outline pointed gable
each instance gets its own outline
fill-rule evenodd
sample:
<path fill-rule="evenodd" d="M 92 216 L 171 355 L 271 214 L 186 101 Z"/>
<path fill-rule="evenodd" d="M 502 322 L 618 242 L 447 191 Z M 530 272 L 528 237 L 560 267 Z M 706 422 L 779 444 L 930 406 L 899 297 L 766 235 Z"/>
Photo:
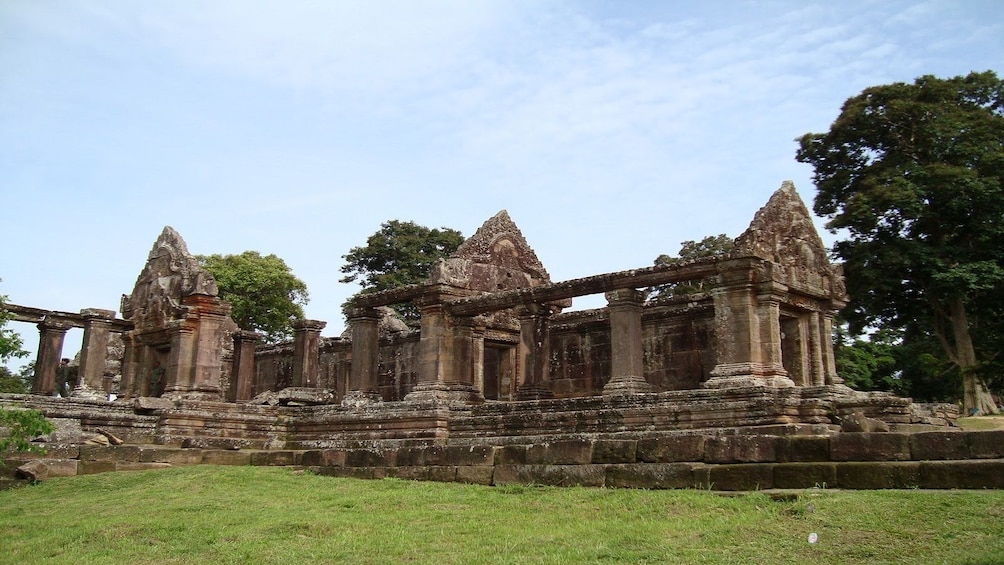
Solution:
<path fill-rule="evenodd" d="M 737 238 L 731 256 L 736 257 L 756 257 L 768 260 L 778 265 L 788 284 L 815 289 L 826 292 L 830 291 L 830 283 L 839 272 L 827 260 L 827 251 L 816 229 L 810 214 L 791 181 L 785 181 L 757 213 L 747 230 Z"/>
<path fill-rule="evenodd" d="M 121 309 L 124 318 L 133 320 L 137 325 L 160 325 L 170 320 L 183 318 L 188 310 L 182 303 L 185 297 L 195 294 L 217 297 L 218 291 L 215 279 L 199 265 L 198 260 L 188 252 L 186 244 L 179 233 L 170 226 L 166 226 L 154 244 L 143 270 L 138 277 L 131 295 L 123 295 Z"/>
<path fill-rule="evenodd" d="M 443 284 L 488 292 L 530 287 L 550 283 L 550 277 L 516 225 L 503 209 L 487 221 L 447 259 L 436 264 L 430 277 L 430 283 Z"/>

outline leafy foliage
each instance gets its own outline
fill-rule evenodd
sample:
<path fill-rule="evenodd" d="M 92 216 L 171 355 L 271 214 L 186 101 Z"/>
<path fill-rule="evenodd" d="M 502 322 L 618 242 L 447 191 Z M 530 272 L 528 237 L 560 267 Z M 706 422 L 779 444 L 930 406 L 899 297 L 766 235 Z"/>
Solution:
<path fill-rule="evenodd" d="M 306 284 L 294 275 L 286 263 L 274 254 L 263 256 L 256 251 L 246 251 L 238 255 L 197 255 L 200 265 L 213 275 L 216 280 L 221 298 L 232 305 L 231 316 L 241 329 L 257 331 L 265 335 L 265 341 L 271 344 L 292 337 L 292 321 L 304 318 L 303 307 L 309 300 Z"/>
<path fill-rule="evenodd" d="M 898 391 L 899 377 L 896 355 L 898 343 L 888 332 L 871 335 L 866 339 L 859 337 L 852 339 L 847 335 L 846 324 L 837 324 L 834 331 L 835 345 L 834 350 L 837 372 L 847 385 L 857 390 L 868 391 Z"/>
<path fill-rule="evenodd" d="M 347 275 L 339 280 L 344 283 L 358 282 L 362 288 L 362 293 L 380 291 L 422 282 L 428 278 L 432 265 L 437 261 L 447 257 L 463 243 L 464 238 L 460 231 L 444 227 L 433 229 L 408 221 L 391 220 L 383 223 L 378 231 L 367 238 L 366 245 L 352 248 L 343 258 L 346 262 L 341 268 L 341 272 Z M 409 305 L 395 305 L 396 310 L 408 321 L 417 321 L 418 313 Z"/>
<path fill-rule="evenodd" d="M 41 412 L 34 410 L 9 410 L 0 408 L 0 427 L 5 428 L 7 432 L 6 437 L 0 437 L 0 454 L 7 451 L 24 452 L 39 452 L 44 450 L 30 442 L 33 438 L 51 433 L 55 430 L 54 426 Z"/>
<path fill-rule="evenodd" d="M 911 84 L 899 83 L 869 88 L 848 100 L 828 132 L 801 136 L 797 160 L 813 165 L 817 191 L 814 212 L 828 219 L 828 229 L 848 236 L 834 246 L 834 254 L 843 261 L 851 300 L 845 315 L 856 333 L 869 326 L 904 331 L 904 336 L 933 336 L 940 346 L 940 356 L 958 367 L 963 376 L 963 399 L 966 411 L 996 412 L 979 372 L 996 354 L 995 344 L 1004 340 L 997 311 L 1001 311 L 1004 279 L 1004 84 L 992 71 L 947 79 L 923 76 Z"/>
<path fill-rule="evenodd" d="M 29 390 L 25 383 L 19 375 L 12 374 L 10 370 L 4 366 L 0 366 L 0 393 L 24 394 L 29 392 Z"/>
<path fill-rule="evenodd" d="M 27 356 L 28 352 L 23 349 L 23 344 L 19 335 L 11 329 L 5 327 L 7 323 L 11 318 L 10 313 L 3 308 L 8 298 L 4 295 L 0 295 L 0 364 L 4 364 L 12 358 L 19 358 Z"/>
<path fill-rule="evenodd" d="M 734 240 L 725 234 L 721 234 L 713 236 L 708 236 L 699 241 L 689 240 L 682 242 L 678 256 L 673 257 L 663 253 L 653 261 L 656 266 L 665 265 L 676 265 L 699 259 L 716 256 L 724 256 L 731 252 L 734 246 Z M 697 293 L 703 291 L 703 282 L 699 281 L 664 284 L 650 289 L 653 299 L 666 298 Z"/>

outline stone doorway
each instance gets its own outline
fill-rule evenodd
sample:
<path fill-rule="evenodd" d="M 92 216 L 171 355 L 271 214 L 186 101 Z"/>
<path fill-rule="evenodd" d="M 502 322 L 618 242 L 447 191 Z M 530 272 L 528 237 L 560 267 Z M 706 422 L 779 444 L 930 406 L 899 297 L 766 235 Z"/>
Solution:
<path fill-rule="evenodd" d="M 515 366 L 516 348 L 510 346 L 486 344 L 484 351 L 483 388 L 482 392 L 486 400 L 511 400 L 513 396 L 513 390 L 515 379 Z"/>
<path fill-rule="evenodd" d="M 804 325 L 800 317 L 782 315 L 780 319 L 781 339 L 781 355 L 782 363 L 788 377 L 798 386 L 806 386 L 808 373 L 805 366 L 807 347 L 805 336 L 803 329 Z"/>

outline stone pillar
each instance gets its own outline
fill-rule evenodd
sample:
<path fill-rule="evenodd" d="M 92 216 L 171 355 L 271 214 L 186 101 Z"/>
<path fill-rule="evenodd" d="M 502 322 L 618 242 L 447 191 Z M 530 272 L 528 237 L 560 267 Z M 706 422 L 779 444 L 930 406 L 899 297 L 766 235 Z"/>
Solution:
<path fill-rule="evenodd" d="M 134 331 L 124 332 L 123 337 L 124 350 L 121 370 L 122 374 L 119 389 L 119 394 L 124 398 L 132 398 L 136 396 L 136 388 L 139 381 L 138 374 L 140 367 L 139 357 L 140 353 L 140 348 L 137 344 Z"/>
<path fill-rule="evenodd" d="M 37 325 L 40 332 L 39 345 L 36 359 L 34 380 L 31 393 L 36 394 L 52 395 L 55 391 L 55 382 L 56 372 L 62 353 L 63 344 L 66 333 L 71 326 L 63 322 L 46 318 Z"/>
<path fill-rule="evenodd" d="M 232 333 L 233 345 L 233 355 L 230 384 L 227 400 L 234 402 L 250 400 L 255 392 L 253 388 L 255 372 L 255 351 L 256 343 L 263 337 L 254 331 L 239 330 Z"/>
<path fill-rule="evenodd" d="M 105 371 L 107 352 L 111 323 L 115 316 L 115 312 L 111 310 L 93 309 L 85 309 L 80 312 L 84 319 L 83 341 L 80 360 L 79 395 L 76 391 L 74 396 L 87 396 L 89 393 L 107 398 L 108 391 L 105 381 Z"/>
<path fill-rule="evenodd" d="M 631 289 L 618 289 L 604 294 L 607 300 L 610 319 L 611 361 L 611 377 L 603 389 L 603 396 L 647 393 L 653 391 L 653 387 L 645 380 L 642 337 L 642 311 L 647 292 Z"/>
<path fill-rule="evenodd" d="M 221 380 L 223 365 L 222 346 L 229 337 L 225 325 L 230 312 L 230 307 L 214 296 L 198 294 L 187 296 L 182 303 L 196 307 L 198 314 L 198 327 L 191 385 L 187 397 L 209 400 L 221 400 L 223 395 Z"/>
<path fill-rule="evenodd" d="M 170 340 L 170 352 L 167 364 L 163 377 L 163 392 L 151 390 L 151 379 L 154 369 L 153 360 L 156 356 L 151 347 L 145 346 L 145 353 L 139 391 L 143 394 L 154 396 L 164 396 L 179 397 L 185 395 L 191 388 L 193 384 L 193 379 L 196 345 L 196 326 L 183 320 L 172 322 L 173 326 L 169 328 Z"/>
<path fill-rule="evenodd" d="M 381 402 L 378 379 L 379 361 L 379 324 L 381 317 L 380 312 L 373 308 L 353 308 L 349 321 L 352 338 L 352 354 L 348 387 L 348 391 L 342 400 L 342 405 L 352 407 Z"/>
<path fill-rule="evenodd" d="M 454 401 L 476 403 L 484 401 L 480 391 L 474 388 L 471 370 L 471 327 L 468 321 L 457 322 L 448 313 L 443 305 L 441 295 L 425 298 L 425 304 L 418 304 L 421 315 L 421 331 L 419 347 L 418 382 L 412 391 L 405 397 L 405 401 Z"/>
<path fill-rule="evenodd" d="M 473 318 L 471 321 L 471 368 L 472 374 L 471 381 L 474 387 L 483 398 L 484 396 L 484 351 L 485 349 L 484 338 L 486 327 L 484 320 L 480 318 Z"/>
<path fill-rule="evenodd" d="M 292 387 L 316 388 L 318 384 L 320 368 L 319 361 L 320 333 L 326 326 L 326 322 L 315 320 L 303 320 L 293 321 L 294 339 L 294 349 Z"/>
<path fill-rule="evenodd" d="M 823 335 L 824 331 L 821 314 L 817 310 L 810 313 L 808 322 L 809 328 L 808 336 L 809 344 L 809 372 L 810 378 L 806 380 L 813 386 L 821 386 L 825 385 L 825 371 L 823 358 L 824 354 L 823 350 L 825 340 L 829 339 L 829 335 Z"/>
<path fill-rule="evenodd" d="M 765 293 L 757 296 L 757 310 L 756 315 L 760 330 L 759 335 L 760 357 L 760 374 L 765 377 L 781 376 L 786 377 L 787 373 L 784 367 L 781 341 L 782 337 L 780 307 L 781 296 L 771 293 Z"/>
<path fill-rule="evenodd" d="M 763 289 L 769 292 L 755 292 L 752 283 L 735 281 L 712 290 L 715 312 L 715 336 L 718 359 L 709 380 L 702 385 L 708 388 L 720 388 L 754 386 L 789 387 L 794 385 L 781 364 L 780 347 L 780 323 L 778 306 L 772 297 L 774 289 Z M 749 281 L 749 275 L 742 277 L 742 273 L 729 273 L 729 278 L 745 278 Z M 767 297 L 761 305 L 758 295 Z"/>
<path fill-rule="evenodd" d="M 553 398 L 553 393 L 549 387 L 550 354 L 549 349 L 549 319 L 551 312 L 551 306 L 540 304 L 530 304 L 519 308 L 520 336 L 519 352 L 521 376 L 516 396 L 518 400 L 533 400 Z"/>
<path fill-rule="evenodd" d="M 836 312 L 829 311 L 822 313 L 821 318 L 823 341 L 824 385 L 832 385 L 843 384 L 843 379 L 839 377 L 836 368 L 833 338 L 833 318 Z"/>

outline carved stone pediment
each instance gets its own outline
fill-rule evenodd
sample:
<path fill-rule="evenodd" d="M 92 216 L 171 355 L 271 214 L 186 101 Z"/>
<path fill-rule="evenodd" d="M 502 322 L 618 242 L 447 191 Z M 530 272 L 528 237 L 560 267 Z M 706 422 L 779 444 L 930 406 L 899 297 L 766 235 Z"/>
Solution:
<path fill-rule="evenodd" d="M 550 278 L 534 252 L 506 211 L 502 210 L 487 221 L 448 258 L 434 265 L 429 280 L 430 284 L 445 284 L 466 289 L 490 292 L 530 287 L 550 283 Z"/>
<path fill-rule="evenodd" d="M 133 321 L 137 328 L 165 327 L 173 321 L 184 319 L 190 308 L 182 303 L 185 297 L 196 294 L 217 297 L 218 293 L 216 282 L 212 275 L 200 267 L 196 258 L 188 252 L 186 244 L 177 231 L 167 225 L 158 238 L 148 256 L 147 263 L 137 279 L 131 294 L 122 296 L 121 311 L 124 318 Z"/>
<path fill-rule="evenodd" d="M 776 263 L 780 275 L 786 284 L 826 294 L 842 294 L 838 288 L 842 286 L 842 272 L 829 263 L 826 249 L 813 222 L 811 215 L 790 181 L 785 181 L 764 206 L 756 214 L 748 229 L 737 238 L 731 256 L 736 257 L 756 257 Z"/>

